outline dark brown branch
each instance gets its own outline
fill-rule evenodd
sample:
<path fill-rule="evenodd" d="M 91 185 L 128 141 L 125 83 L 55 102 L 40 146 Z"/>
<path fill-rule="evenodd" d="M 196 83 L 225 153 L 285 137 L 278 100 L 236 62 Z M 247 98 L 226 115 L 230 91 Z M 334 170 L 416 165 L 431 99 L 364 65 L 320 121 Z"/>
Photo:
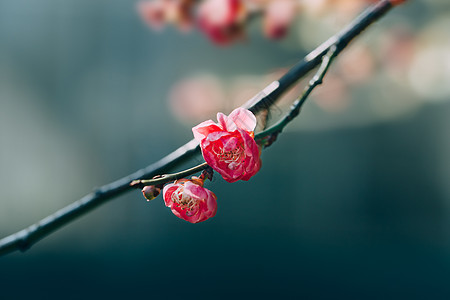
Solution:
<path fill-rule="evenodd" d="M 199 153 L 198 143 L 193 140 L 151 165 L 132 174 L 97 189 L 93 192 L 67 206 L 27 228 L 0 240 L 0 256 L 17 250 L 24 251 L 28 249 L 34 244 L 56 230 L 71 222 L 100 205 L 132 189 L 130 183 L 134 180 L 151 178 L 159 174 L 166 173 Z M 270 85 L 248 102 L 245 106 L 255 113 L 270 107 L 294 84 L 314 68 L 321 64 L 322 58 L 328 51 L 332 45 L 336 45 L 336 55 L 346 47 L 348 43 L 366 28 L 385 14 L 392 6 L 391 1 L 383 0 L 369 8 L 341 32 L 332 37 L 313 51 L 291 69 L 277 81 Z"/>

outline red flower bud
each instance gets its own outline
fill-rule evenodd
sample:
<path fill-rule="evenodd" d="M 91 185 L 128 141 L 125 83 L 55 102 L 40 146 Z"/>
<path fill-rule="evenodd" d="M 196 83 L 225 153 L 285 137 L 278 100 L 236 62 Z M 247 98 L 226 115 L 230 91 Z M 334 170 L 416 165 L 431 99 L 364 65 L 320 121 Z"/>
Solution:
<path fill-rule="evenodd" d="M 148 201 L 152 200 L 158 196 L 160 194 L 161 188 L 159 188 L 155 186 L 145 186 L 142 190 L 144 196 L 147 200 Z"/>

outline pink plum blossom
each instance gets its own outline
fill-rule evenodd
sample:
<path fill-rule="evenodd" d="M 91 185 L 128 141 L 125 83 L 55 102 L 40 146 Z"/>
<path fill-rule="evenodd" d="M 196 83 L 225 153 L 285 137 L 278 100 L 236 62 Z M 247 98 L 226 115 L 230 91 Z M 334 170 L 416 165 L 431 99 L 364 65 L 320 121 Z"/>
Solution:
<path fill-rule="evenodd" d="M 228 182 L 235 182 L 239 180 L 247 181 L 258 172 L 261 166 L 260 153 L 260 149 L 253 138 L 254 134 L 253 131 L 256 125 L 256 117 L 249 110 L 242 108 L 236 108 L 228 117 L 222 113 L 217 113 L 218 125 L 211 120 L 203 122 L 192 129 L 195 138 L 200 144 L 203 156 L 206 162 Z"/>
<path fill-rule="evenodd" d="M 243 22 L 245 19 L 245 7 L 242 0 L 205 0 L 200 3 L 198 9 L 198 24 L 200 29 L 215 43 L 221 45 L 228 44 L 242 37 L 243 35 Z"/>
<path fill-rule="evenodd" d="M 143 21 L 147 23 L 147 25 L 154 29 L 159 30 L 163 28 L 166 23 L 172 23 L 178 26 L 179 30 L 185 31 L 190 30 L 194 22 L 191 12 L 193 4 L 192 0 L 148 0 L 144 1 L 140 1 L 137 6 L 138 11 Z"/>
<path fill-rule="evenodd" d="M 217 198 L 215 194 L 209 190 L 203 187 L 203 180 L 194 177 L 190 180 L 184 179 L 178 180 L 171 184 L 166 185 L 163 190 L 163 196 L 165 204 L 178 217 L 191 223 L 198 223 L 207 220 L 207 219 L 215 216 L 217 209 Z"/>
<path fill-rule="evenodd" d="M 285 36 L 290 26 L 293 21 L 296 14 L 296 1 L 292 0 L 280 0 L 276 1 L 270 1 L 267 6 L 263 25 L 264 34 L 269 38 L 274 39 L 279 39 Z"/>

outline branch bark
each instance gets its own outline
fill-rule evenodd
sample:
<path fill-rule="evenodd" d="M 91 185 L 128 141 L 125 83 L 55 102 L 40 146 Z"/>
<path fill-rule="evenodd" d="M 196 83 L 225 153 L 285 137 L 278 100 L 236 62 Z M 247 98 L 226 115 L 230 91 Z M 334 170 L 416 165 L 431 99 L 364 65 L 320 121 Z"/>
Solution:
<path fill-rule="evenodd" d="M 198 144 L 194 139 L 158 161 L 134 173 L 99 188 L 89 194 L 25 229 L 4 238 L 0 242 L 0 256 L 17 250 L 24 251 L 51 233 L 105 203 L 132 189 L 131 181 L 151 178 L 157 175 L 166 173 L 192 158 L 199 153 Z M 387 0 L 382 0 L 370 7 L 343 30 L 329 39 L 309 54 L 299 62 L 277 81 L 267 87 L 244 105 L 255 114 L 274 105 L 281 95 L 291 88 L 294 84 L 314 68 L 321 64 L 322 58 L 332 46 L 336 46 L 334 55 L 338 55 L 352 40 L 371 24 L 378 20 L 392 8 L 393 4 Z"/>

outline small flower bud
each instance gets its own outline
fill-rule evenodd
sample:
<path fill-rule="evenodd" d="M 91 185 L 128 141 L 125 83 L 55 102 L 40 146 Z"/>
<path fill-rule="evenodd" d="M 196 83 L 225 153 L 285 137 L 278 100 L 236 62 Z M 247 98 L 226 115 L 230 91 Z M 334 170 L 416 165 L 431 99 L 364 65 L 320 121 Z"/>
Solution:
<path fill-rule="evenodd" d="M 148 201 L 152 200 L 158 196 L 160 194 L 161 188 L 159 188 L 155 186 L 145 186 L 142 190 L 144 196 L 147 200 Z"/>

